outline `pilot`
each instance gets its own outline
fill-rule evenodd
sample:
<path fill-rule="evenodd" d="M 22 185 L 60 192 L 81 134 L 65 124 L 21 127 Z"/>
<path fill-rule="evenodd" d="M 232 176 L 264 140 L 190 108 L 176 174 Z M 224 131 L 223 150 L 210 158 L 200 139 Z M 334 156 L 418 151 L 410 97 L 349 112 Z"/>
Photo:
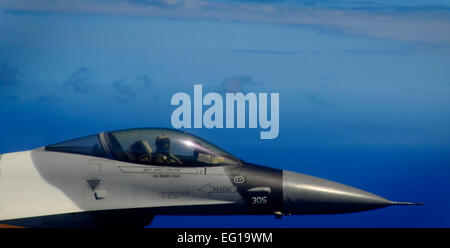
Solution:
<path fill-rule="evenodd" d="M 133 161 L 141 163 L 147 163 L 145 164 L 151 163 L 152 159 L 152 150 L 150 146 L 147 141 L 143 140 L 141 140 L 134 143 L 134 144 L 130 146 L 129 153 L 130 159 Z"/>
<path fill-rule="evenodd" d="M 183 162 L 178 158 L 174 155 L 172 154 L 170 150 L 171 148 L 170 144 L 171 142 L 168 136 L 164 135 L 159 135 L 156 139 L 155 143 L 156 147 L 156 150 L 154 154 L 154 159 L 156 163 L 161 164 L 183 164 Z"/>

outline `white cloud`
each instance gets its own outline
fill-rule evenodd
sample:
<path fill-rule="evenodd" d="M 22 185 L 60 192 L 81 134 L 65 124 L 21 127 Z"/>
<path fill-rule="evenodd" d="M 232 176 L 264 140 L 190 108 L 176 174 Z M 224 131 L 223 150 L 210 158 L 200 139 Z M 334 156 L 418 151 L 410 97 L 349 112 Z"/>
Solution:
<path fill-rule="evenodd" d="M 146 17 L 155 18 L 238 21 L 253 23 L 262 23 L 308 27 L 322 31 L 335 32 L 342 34 L 410 42 L 450 44 L 450 11 L 437 9 L 417 8 L 413 11 L 380 11 L 359 9 L 336 9 L 300 6 L 276 5 L 271 4 L 224 2 L 210 2 L 202 0 L 122 1 L 118 0 L 114 1 L 60 0 L 56 1 L 44 0 L 16 0 L 10 1 L 0 0 L 0 8 L 13 11 L 48 12 L 64 13 Z"/>

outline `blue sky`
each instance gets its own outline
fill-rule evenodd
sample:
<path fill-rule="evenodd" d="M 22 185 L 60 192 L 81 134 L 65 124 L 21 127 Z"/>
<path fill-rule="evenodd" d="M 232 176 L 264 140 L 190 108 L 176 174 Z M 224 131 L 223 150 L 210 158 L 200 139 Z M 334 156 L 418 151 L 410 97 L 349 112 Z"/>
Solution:
<path fill-rule="evenodd" d="M 0 1 L 0 125 L 3 132 L 0 147 L 0 153 L 30 149 L 71 138 L 107 130 L 149 126 L 171 127 L 170 116 L 174 108 L 170 103 L 171 95 L 181 91 L 193 94 L 193 83 L 203 83 L 204 92 L 224 92 L 232 86 L 243 92 L 280 92 L 280 134 L 276 140 L 259 140 L 259 129 L 193 129 L 187 130 L 223 147 L 245 160 L 331 179 L 376 193 L 393 200 L 427 202 L 424 208 L 389 208 L 365 213 L 330 216 L 295 216 L 275 221 L 273 217 L 157 217 L 152 226 L 193 226 L 197 227 L 222 226 L 363 227 L 396 226 L 448 227 L 450 223 L 449 203 L 450 147 L 450 8 L 448 1 L 224 1 L 120 1 L 70 1 L 28 0 Z"/>

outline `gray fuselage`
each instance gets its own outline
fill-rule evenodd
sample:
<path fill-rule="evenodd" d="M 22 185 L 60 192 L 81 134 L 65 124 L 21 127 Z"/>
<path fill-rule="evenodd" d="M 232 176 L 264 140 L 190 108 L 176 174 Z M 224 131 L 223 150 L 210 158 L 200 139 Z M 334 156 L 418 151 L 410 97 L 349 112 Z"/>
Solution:
<path fill-rule="evenodd" d="M 24 226 L 106 226 L 116 225 L 144 226 L 150 223 L 154 215 L 170 214 L 185 215 L 264 214 L 274 214 L 278 216 L 296 214 L 329 214 L 362 211 L 406 203 L 392 202 L 376 195 L 348 186 L 319 178 L 293 172 L 247 163 L 237 159 L 209 143 L 191 135 L 167 129 L 135 129 L 109 133 L 103 133 L 78 140 L 70 141 L 29 151 L 5 154 L 0 159 L 0 223 Z M 163 146 L 166 141 L 166 148 L 171 148 L 170 153 L 153 152 Z M 85 147 L 79 145 L 88 143 Z"/>

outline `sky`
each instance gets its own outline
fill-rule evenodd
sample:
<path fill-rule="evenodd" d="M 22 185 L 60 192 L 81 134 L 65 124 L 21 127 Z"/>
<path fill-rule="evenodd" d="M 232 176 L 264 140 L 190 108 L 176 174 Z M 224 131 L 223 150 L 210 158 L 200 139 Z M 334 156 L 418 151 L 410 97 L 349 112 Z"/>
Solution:
<path fill-rule="evenodd" d="M 193 96 L 193 84 L 202 84 L 204 92 L 280 93 L 280 130 L 277 139 L 259 140 L 259 129 L 185 129 L 190 132 L 214 143 L 246 161 L 321 177 L 357 187 L 396 201 L 425 202 L 423 207 L 392 207 L 360 213 L 319 216 L 287 216 L 279 220 L 271 216 L 157 216 L 149 227 L 450 227 L 450 69 L 450 3 L 446 1 L 380 1 L 224 0 L 93 0 L 34 0 L 0 1 L 0 153 L 28 150 L 68 139 L 110 130 L 139 127 L 171 127 L 171 114 L 175 107 L 170 105 L 171 95 L 183 91 Z"/>

